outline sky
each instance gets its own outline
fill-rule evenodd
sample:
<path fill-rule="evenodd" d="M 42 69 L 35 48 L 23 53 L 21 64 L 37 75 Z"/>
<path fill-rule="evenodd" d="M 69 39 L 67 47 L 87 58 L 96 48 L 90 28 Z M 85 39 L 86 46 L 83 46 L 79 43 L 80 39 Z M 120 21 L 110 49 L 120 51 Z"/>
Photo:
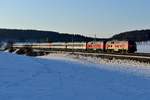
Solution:
<path fill-rule="evenodd" d="M 150 0 L 0 0 L 0 28 L 21 29 L 35 29 L 42 30 L 55 31 L 63 33 L 78 34 L 95 37 L 94 36 L 96 35 L 98 37 L 110 37 L 121 32 L 129 31 L 134 30 L 149 29 L 150 25 L 150 15 L 149 10 L 150 8 L 149 3 L 150 5 Z"/>

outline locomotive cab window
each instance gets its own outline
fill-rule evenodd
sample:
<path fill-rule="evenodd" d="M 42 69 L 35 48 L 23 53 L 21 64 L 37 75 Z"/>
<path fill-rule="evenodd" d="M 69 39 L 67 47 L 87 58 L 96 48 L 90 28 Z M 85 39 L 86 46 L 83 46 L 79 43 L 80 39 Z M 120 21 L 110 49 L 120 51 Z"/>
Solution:
<path fill-rule="evenodd" d="M 111 42 L 111 44 L 114 44 L 114 42 Z"/>

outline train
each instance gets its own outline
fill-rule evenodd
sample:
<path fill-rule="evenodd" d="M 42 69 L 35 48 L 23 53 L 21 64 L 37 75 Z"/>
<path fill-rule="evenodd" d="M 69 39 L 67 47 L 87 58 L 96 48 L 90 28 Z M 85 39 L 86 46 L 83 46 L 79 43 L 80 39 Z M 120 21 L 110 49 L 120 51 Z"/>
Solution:
<path fill-rule="evenodd" d="M 108 41 L 97 41 L 81 42 L 55 42 L 39 43 L 14 43 L 10 46 L 15 49 L 19 49 L 24 47 L 33 48 L 31 49 L 46 50 L 44 51 L 48 50 L 50 51 L 50 50 L 67 51 L 74 51 L 91 52 L 99 52 L 116 53 L 135 53 L 137 50 L 136 43 L 134 41 L 122 40 L 123 41 L 115 40 L 112 40 Z"/>

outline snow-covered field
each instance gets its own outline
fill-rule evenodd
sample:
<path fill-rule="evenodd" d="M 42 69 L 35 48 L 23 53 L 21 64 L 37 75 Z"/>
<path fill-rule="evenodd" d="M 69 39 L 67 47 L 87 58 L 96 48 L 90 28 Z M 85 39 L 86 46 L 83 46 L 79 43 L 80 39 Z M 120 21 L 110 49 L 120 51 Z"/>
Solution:
<path fill-rule="evenodd" d="M 148 53 L 150 53 L 150 41 L 146 42 L 141 42 L 137 43 L 137 52 Z"/>
<path fill-rule="evenodd" d="M 46 56 L 35 58 L 0 52 L 0 99 L 3 100 L 149 100 L 150 96 L 150 70 L 149 66 L 138 67 L 126 65 L 114 64 L 105 64 L 107 63 L 99 64 L 95 64 L 86 60 L 64 54 L 53 54 Z"/>

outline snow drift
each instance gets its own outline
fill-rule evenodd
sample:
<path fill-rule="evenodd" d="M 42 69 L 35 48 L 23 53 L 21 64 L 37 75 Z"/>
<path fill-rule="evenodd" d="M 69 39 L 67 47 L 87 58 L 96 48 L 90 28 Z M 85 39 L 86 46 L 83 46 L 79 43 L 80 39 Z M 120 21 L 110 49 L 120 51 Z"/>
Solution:
<path fill-rule="evenodd" d="M 86 64 L 80 63 L 76 60 L 70 60 L 62 58 L 56 57 L 53 60 L 52 57 L 48 60 L 39 58 L 32 58 L 24 56 L 19 56 L 14 54 L 4 53 L 0 53 L 0 99 L 5 100 L 111 100 L 148 100 L 150 97 L 149 92 L 150 94 L 150 80 L 148 76 L 146 78 L 144 75 L 131 73 L 132 72 L 125 72 L 116 70 L 108 69 L 110 65 L 104 65 L 99 64 L 97 65 L 88 63 Z"/>

